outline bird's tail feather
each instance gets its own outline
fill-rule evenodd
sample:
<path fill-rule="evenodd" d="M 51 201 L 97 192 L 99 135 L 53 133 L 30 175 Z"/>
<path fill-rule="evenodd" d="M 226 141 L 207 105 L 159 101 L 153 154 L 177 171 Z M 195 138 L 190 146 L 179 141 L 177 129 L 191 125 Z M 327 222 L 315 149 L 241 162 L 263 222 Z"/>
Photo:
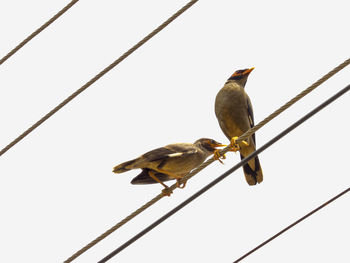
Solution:
<path fill-rule="evenodd" d="M 255 158 L 251 160 L 243 166 L 243 169 L 245 177 L 246 180 L 249 185 L 256 185 L 257 183 L 261 183 L 263 180 L 263 175 L 258 156 L 255 157 Z M 245 158 L 241 153 L 241 159 L 243 159 Z M 254 169 L 251 168 L 254 167 Z"/>
<path fill-rule="evenodd" d="M 122 173 L 130 170 L 133 169 L 132 164 L 134 164 L 135 163 L 137 159 L 133 159 L 133 160 L 128 161 L 120 164 L 114 167 L 113 170 L 114 173 Z"/>

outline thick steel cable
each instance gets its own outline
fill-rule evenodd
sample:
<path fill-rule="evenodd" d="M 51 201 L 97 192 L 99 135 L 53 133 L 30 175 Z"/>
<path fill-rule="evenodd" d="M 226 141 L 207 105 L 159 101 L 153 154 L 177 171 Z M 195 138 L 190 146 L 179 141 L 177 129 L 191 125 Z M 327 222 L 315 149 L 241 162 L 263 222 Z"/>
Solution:
<path fill-rule="evenodd" d="M 61 16 L 67 11 L 75 4 L 80 0 L 73 0 L 69 3 L 62 9 L 57 13 L 50 19 L 26 38 L 15 47 L 7 54 L 0 60 L 0 65 L 2 64 L 13 55 L 26 44 L 36 36 L 40 33 L 57 19 Z"/>
<path fill-rule="evenodd" d="M 160 193 L 155 197 L 138 209 L 120 221 L 115 225 L 105 232 L 92 241 L 69 258 L 64 262 L 66 263 L 70 262 L 108 236 L 122 226 L 142 212 L 157 202 L 164 197 L 164 193 Z M 217 159 L 210 158 L 179 181 L 180 184 L 186 181 L 195 175 L 215 161 Z M 312 87 L 316 85 L 317 82 L 318 86 L 332 76 L 331 73 L 334 74 L 338 72 L 350 63 L 350 58 L 344 62 L 325 75 L 326 77 L 321 78 L 322 82 L 319 80 L 312 85 Z M 284 110 L 291 106 L 291 101 L 294 101 L 294 103 L 298 100 L 294 99 L 301 95 L 299 94 L 294 98 L 281 107 L 280 109 L 284 108 L 280 113 Z M 220 151 L 221 156 L 230 150 L 228 146 Z M 177 184 L 175 183 L 168 188 L 172 191 L 177 188 Z M 283 107 L 288 104 L 288 107 Z M 237 139 L 240 140 L 242 136 Z M 259 126 L 262 127 L 262 125 Z"/>
<path fill-rule="evenodd" d="M 240 261 L 256 251 L 268 243 L 282 234 L 299 223 L 318 211 L 329 204 L 348 192 L 349 190 L 350 192 L 350 188 L 348 188 L 323 204 L 310 212 L 304 216 L 288 226 L 270 238 L 263 242 L 259 245 L 244 255 L 233 262 L 234 263 L 240 262 Z"/>
<path fill-rule="evenodd" d="M 148 232 L 171 216 L 184 207 L 192 201 L 211 188 L 249 161 L 251 159 L 255 157 L 262 152 L 279 140 L 287 134 L 296 128 L 311 117 L 350 90 L 350 85 L 347 86 L 318 106 L 296 122 L 283 131 L 261 147 L 245 158 L 233 167 L 214 180 L 170 211 L 133 237 L 105 257 L 97 263 L 103 263 L 107 261 L 144 235 Z"/>
<path fill-rule="evenodd" d="M 0 156 L 6 152 L 25 137 L 44 122 L 58 111 L 77 96 L 112 69 L 145 43 L 168 25 L 199 0 L 192 0 L 179 10 L 167 20 L 144 38 L 127 51 L 120 57 L 90 80 L 84 85 L 68 97 L 48 113 L 19 136 L 13 141 L 0 151 Z"/>

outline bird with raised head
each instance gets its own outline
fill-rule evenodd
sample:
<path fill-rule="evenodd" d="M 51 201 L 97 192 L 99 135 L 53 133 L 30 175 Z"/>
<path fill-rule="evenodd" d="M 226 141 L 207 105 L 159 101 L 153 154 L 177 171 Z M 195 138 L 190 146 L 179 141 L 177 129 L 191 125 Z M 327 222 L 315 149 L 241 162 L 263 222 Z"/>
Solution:
<path fill-rule="evenodd" d="M 234 146 L 236 138 L 240 136 L 249 129 L 254 126 L 253 108 L 249 97 L 245 91 L 245 85 L 249 75 L 253 71 L 254 67 L 249 69 L 236 70 L 227 81 L 222 89 L 217 94 L 215 102 L 215 113 L 222 131 L 231 142 L 231 145 Z M 249 185 L 255 185 L 263 181 L 263 175 L 258 155 L 243 166 L 243 169 L 246 180 Z M 255 134 L 254 134 L 246 140 L 235 147 L 239 149 L 241 158 L 243 159 L 255 150 L 256 144 Z"/>

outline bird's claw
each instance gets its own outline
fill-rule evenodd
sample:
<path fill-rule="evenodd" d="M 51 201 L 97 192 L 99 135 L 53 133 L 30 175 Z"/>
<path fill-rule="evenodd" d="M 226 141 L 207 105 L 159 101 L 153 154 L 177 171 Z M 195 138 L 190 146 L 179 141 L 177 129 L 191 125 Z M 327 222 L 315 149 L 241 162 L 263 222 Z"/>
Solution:
<path fill-rule="evenodd" d="M 183 189 L 186 185 L 187 181 L 181 182 L 180 183 L 180 179 L 178 179 L 176 183 L 176 186 L 179 188 Z"/>
<path fill-rule="evenodd" d="M 240 144 L 243 144 L 245 146 L 249 146 L 248 142 L 244 141 L 244 140 L 240 142 L 236 142 L 236 140 L 239 138 L 236 136 L 232 138 L 231 141 L 230 146 L 230 150 L 236 152 L 240 150 L 241 148 Z"/>
<path fill-rule="evenodd" d="M 163 195 L 170 197 L 170 196 L 173 192 L 169 187 L 165 187 L 162 191 Z"/>
<path fill-rule="evenodd" d="M 163 195 L 167 196 L 171 197 L 170 196 L 173 192 L 169 187 L 165 187 L 162 191 Z M 179 188 L 183 189 L 186 185 L 187 181 L 181 182 L 179 181 L 182 179 L 177 179 L 176 185 L 178 189 Z"/>
<path fill-rule="evenodd" d="M 217 149 L 214 151 L 214 155 L 213 157 L 214 159 L 219 161 L 221 164 L 224 164 L 222 160 L 220 159 L 226 159 L 226 158 L 225 154 L 221 155 L 220 152 L 221 151 Z"/>

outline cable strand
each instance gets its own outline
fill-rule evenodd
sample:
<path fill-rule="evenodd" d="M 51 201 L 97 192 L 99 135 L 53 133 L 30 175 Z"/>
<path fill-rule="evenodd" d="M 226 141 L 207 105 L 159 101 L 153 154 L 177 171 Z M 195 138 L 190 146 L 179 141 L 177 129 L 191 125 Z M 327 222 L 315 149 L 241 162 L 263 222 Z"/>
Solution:
<path fill-rule="evenodd" d="M 0 66 L 20 49 L 36 36 L 40 33 L 51 24 L 61 16 L 67 11 L 75 4 L 80 0 L 73 0 L 69 3 L 62 9 L 46 22 L 31 34 L 21 42 L 8 53 L 0 60 Z"/>
<path fill-rule="evenodd" d="M 108 236 L 126 223 L 139 214 L 158 201 L 163 197 L 163 194 L 159 194 L 154 198 L 135 211 L 112 227 L 99 236 L 91 242 L 76 252 L 74 254 L 64 261 L 64 263 L 68 263 L 71 262 L 92 247 Z"/>
<path fill-rule="evenodd" d="M 320 85 L 337 73 L 343 69 L 350 64 L 350 58 L 349 58 L 329 72 L 306 89 L 304 90 L 288 102 L 282 106 L 274 112 L 269 116 L 260 122 L 251 129 L 247 131 L 239 137 L 236 141 L 239 142 L 245 140 L 270 121 L 302 98 L 308 94 Z"/>

